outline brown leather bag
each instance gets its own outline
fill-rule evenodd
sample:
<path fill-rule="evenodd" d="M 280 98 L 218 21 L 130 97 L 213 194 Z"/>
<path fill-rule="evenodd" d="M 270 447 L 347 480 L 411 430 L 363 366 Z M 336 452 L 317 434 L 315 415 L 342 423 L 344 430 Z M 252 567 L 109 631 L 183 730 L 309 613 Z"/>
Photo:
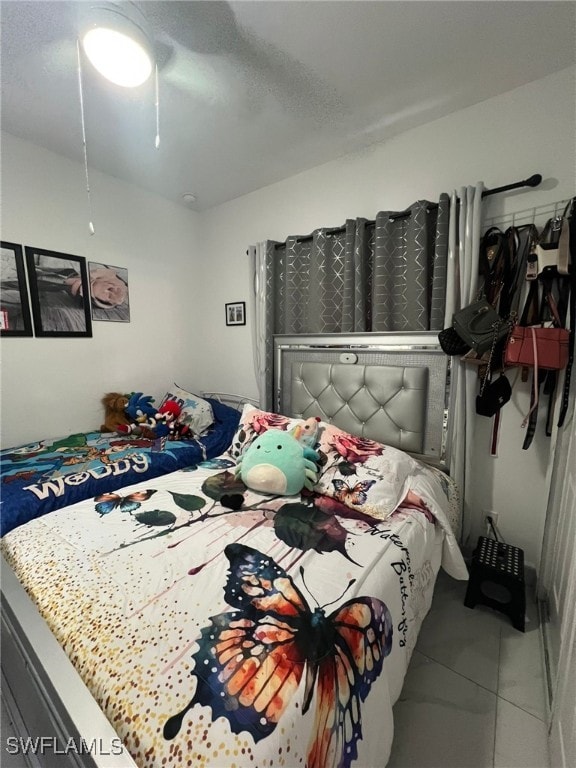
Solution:
<path fill-rule="evenodd" d="M 549 370 L 561 370 L 566 366 L 568 359 L 570 332 L 564 328 L 551 327 L 547 328 L 531 326 L 526 327 L 515 325 L 506 344 L 504 359 L 505 365 L 527 367 Z"/>

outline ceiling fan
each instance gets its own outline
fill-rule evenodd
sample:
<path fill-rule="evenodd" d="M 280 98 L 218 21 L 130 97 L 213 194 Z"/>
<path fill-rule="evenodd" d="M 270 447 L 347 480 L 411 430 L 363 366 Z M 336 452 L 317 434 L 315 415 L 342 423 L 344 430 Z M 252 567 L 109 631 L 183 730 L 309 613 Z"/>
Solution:
<path fill-rule="evenodd" d="M 134 38 L 144 50 L 152 66 L 148 65 L 146 79 L 157 69 L 162 84 L 184 93 L 197 104 L 229 110 L 233 105 L 237 111 L 254 113 L 259 111 L 268 94 L 273 93 L 275 98 L 288 109 L 302 109 L 303 103 L 318 103 L 319 93 L 323 102 L 337 101 L 337 97 L 309 71 L 305 71 L 301 64 L 242 26 L 238 21 L 232 3 L 217 0 L 212 2 L 190 2 L 159 0 L 95 0 L 80 4 L 79 28 L 85 31 L 105 22 L 116 25 L 118 32 L 125 34 L 132 28 Z"/>

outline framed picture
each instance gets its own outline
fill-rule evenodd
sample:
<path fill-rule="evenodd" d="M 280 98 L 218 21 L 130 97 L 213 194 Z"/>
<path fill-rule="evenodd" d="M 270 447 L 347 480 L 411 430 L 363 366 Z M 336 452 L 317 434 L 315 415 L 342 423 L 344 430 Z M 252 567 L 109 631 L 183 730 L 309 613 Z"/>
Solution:
<path fill-rule="evenodd" d="M 233 325 L 245 325 L 246 321 L 245 312 L 245 302 L 225 303 L 226 321 L 226 325 L 230 326 Z"/>
<path fill-rule="evenodd" d="M 0 246 L 0 332 L 1 336 L 26 336 L 30 337 L 33 335 L 29 301 L 28 296 L 22 246 L 17 244 L 1 241 Z"/>
<path fill-rule="evenodd" d="M 26 246 L 25 250 L 35 335 L 39 337 L 91 337 L 92 333 L 88 274 L 86 260 L 82 257 Z"/>
<path fill-rule="evenodd" d="M 105 321 L 130 322 L 129 290 L 128 285 L 128 271 L 124 268 L 89 261 L 88 266 L 90 289 L 92 321 Z"/>

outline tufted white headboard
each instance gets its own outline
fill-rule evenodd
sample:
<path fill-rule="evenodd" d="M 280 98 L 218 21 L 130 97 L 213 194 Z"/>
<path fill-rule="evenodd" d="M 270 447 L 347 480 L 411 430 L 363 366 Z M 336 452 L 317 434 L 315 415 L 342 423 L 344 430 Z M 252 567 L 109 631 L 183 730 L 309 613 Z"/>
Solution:
<path fill-rule="evenodd" d="M 446 433 L 448 420 L 449 372 L 450 359 L 440 348 L 436 332 L 423 333 L 275 336 L 275 364 L 276 410 L 289 416 L 302 417 L 317 416 L 345 430 L 401 449 L 431 464 L 447 468 Z"/>

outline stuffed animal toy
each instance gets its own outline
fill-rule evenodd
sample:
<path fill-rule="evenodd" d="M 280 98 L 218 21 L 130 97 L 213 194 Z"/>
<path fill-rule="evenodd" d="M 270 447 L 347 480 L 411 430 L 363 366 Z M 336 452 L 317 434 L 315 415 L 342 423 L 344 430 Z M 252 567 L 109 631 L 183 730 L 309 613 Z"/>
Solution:
<path fill-rule="evenodd" d="M 291 496 L 297 494 L 305 487 L 311 490 L 317 481 L 317 467 L 312 457 L 319 457 L 311 448 L 304 447 L 293 435 L 282 430 L 269 429 L 254 440 L 241 457 L 234 472 L 248 488 L 266 494 Z"/>
<path fill-rule="evenodd" d="M 156 426 L 155 417 L 157 410 L 154 406 L 152 396 L 146 396 L 141 392 L 132 392 L 125 408 L 126 419 L 125 423 L 119 425 L 115 430 L 121 434 L 138 436 L 150 439 L 154 439 L 155 435 L 152 429 Z"/>
<path fill-rule="evenodd" d="M 126 395 L 115 392 L 109 392 L 101 399 L 105 409 L 104 422 L 100 428 L 100 432 L 117 432 L 118 426 L 129 424 L 130 420 L 125 411 L 127 404 L 128 406 L 129 399 Z"/>
<path fill-rule="evenodd" d="M 160 408 L 151 415 L 140 414 L 134 422 L 118 426 L 117 431 L 121 434 L 126 434 L 138 436 L 148 439 L 154 440 L 159 438 L 171 440 L 184 439 L 191 436 L 189 426 L 180 423 L 177 419 L 181 412 L 181 408 L 175 400 L 167 400 Z"/>
<path fill-rule="evenodd" d="M 135 392 L 131 394 L 125 409 L 127 417 L 126 423 L 142 421 L 147 417 L 153 417 L 157 410 L 154 406 L 152 396 L 146 396 L 141 392 Z"/>
<path fill-rule="evenodd" d="M 321 419 L 318 417 L 310 417 L 301 424 L 297 424 L 290 432 L 298 441 L 306 449 L 311 449 L 312 455 L 307 455 L 307 450 L 304 451 L 304 456 L 313 460 L 318 460 L 318 456 L 315 452 L 314 447 L 318 441 Z"/>
<path fill-rule="evenodd" d="M 174 400 L 167 400 L 160 408 L 155 417 L 157 424 L 155 429 L 157 437 L 165 437 L 169 440 L 175 440 L 187 438 L 192 436 L 190 428 L 178 420 L 182 410 L 180 405 Z"/>

